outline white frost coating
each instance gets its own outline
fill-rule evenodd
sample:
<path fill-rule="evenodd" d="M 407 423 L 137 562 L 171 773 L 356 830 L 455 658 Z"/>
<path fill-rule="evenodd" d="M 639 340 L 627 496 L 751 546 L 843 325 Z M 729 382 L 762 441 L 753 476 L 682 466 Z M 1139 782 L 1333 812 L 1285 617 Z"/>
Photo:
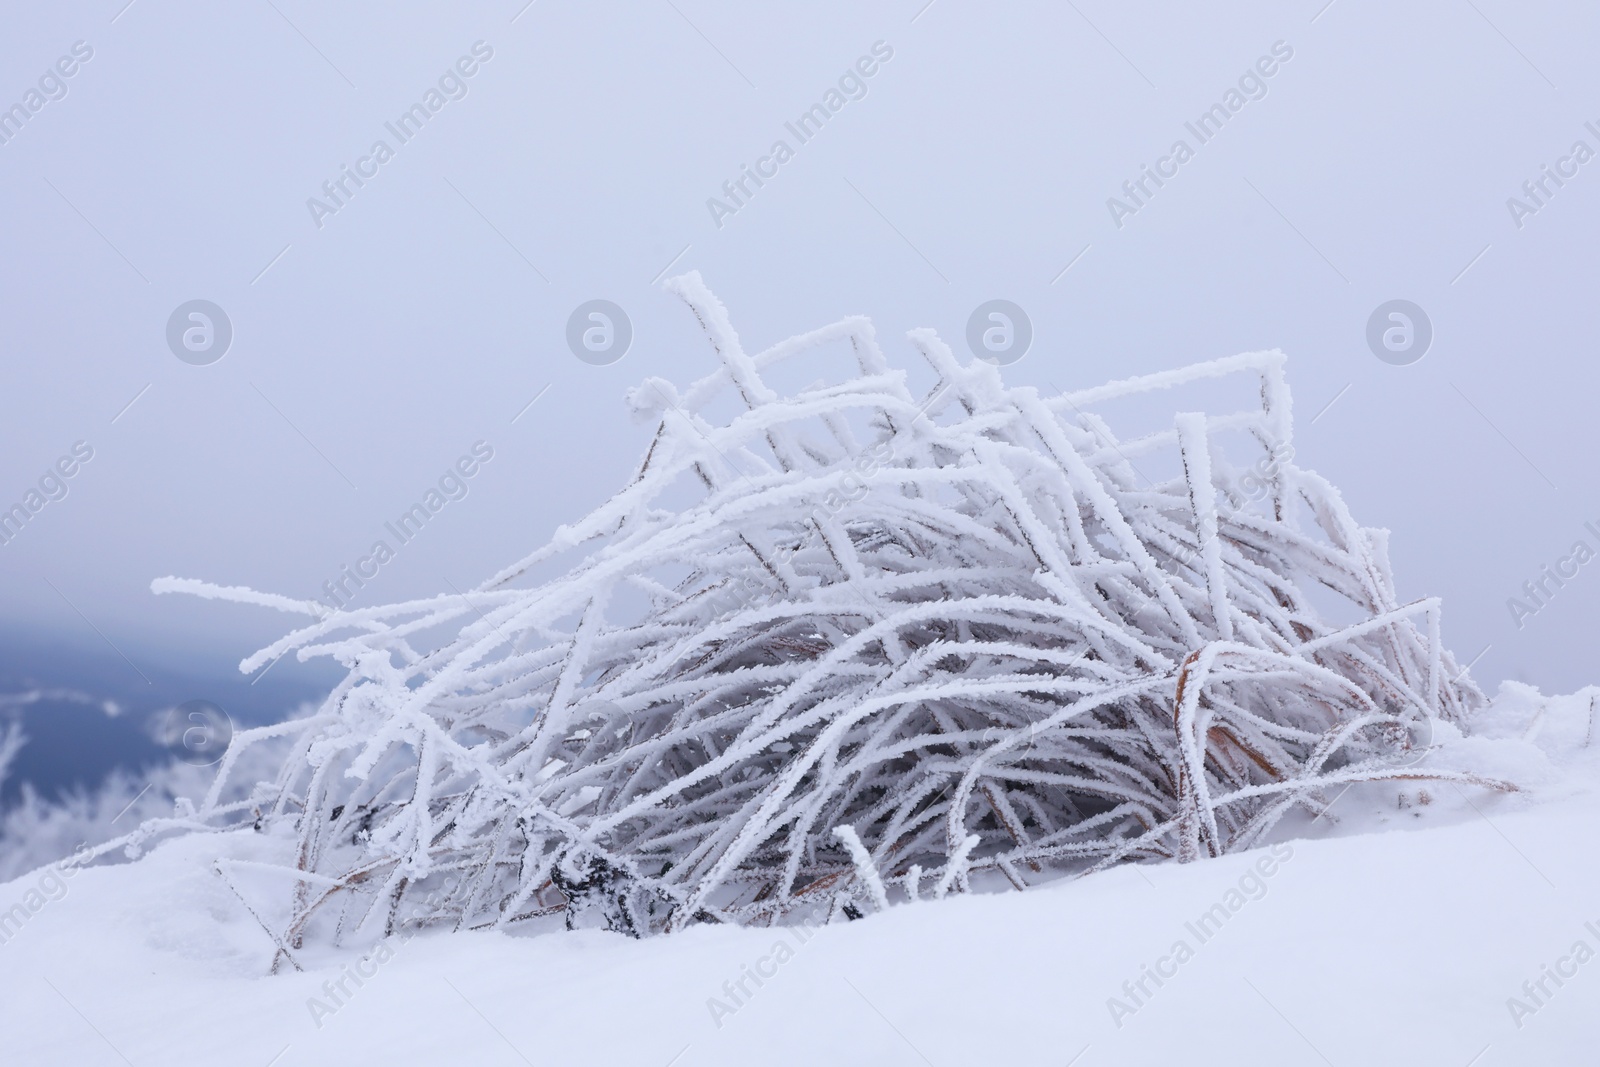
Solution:
<path fill-rule="evenodd" d="M 834 828 L 834 835 L 847 849 L 851 857 L 857 876 L 867 888 L 878 911 L 888 910 L 888 901 L 886 891 L 869 854 L 852 827 L 844 824 Z"/>
<path fill-rule="evenodd" d="M 650 381 L 629 402 L 657 426 L 641 466 L 615 496 L 473 591 L 320 616 L 245 662 L 253 670 L 286 653 L 333 658 L 349 672 L 312 718 L 236 736 L 223 776 L 244 774 L 234 754 L 289 730 L 287 763 L 246 805 L 221 803 L 222 789 L 184 820 L 146 823 L 139 835 L 252 819 L 293 825 L 299 873 L 281 942 L 395 929 L 432 893 L 424 922 L 478 928 L 553 914 L 641 936 L 705 921 L 764 923 L 857 914 L 855 903 L 932 876 L 936 893 L 1032 884 L 1129 860 L 1194 859 L 1252 846 L 1290 809 L 1316 813 L 1344 783 L 1387 778 L 1418 708 L 1461 726 L 1483 698 L 1440 644 L 1438 602 L 1397 603 L 1383 538 L 1357 526 L 1334 488 L 1287 457 L 1289 401 L 1281 353 L 1251 353 L 1046 399 L 981 361 L 962 363 L 931 329 L 908 334 L 936 379 L 920 396 L 886 360 L 866 319 L 850 318 L 747 356 L 723 307 L 693 273 L 667 283 L 703 322 L 719 368 L 686 388 Z M 1152 486 L 1138 474 L 1101 403 L 1233 375 L 1259 386 L 1243 410 L 1181 416 L 1170 430 L 1137 439 L 1138 469 L 1161 460 L 1182 475 Z M 841 342 L 852 346 L 860 372 L 781 396 L 762 373 Z M 165 578 L 155 587 L 291 611 L 310 611 L 304 601 Z M 1306 595 L 1313 586 L 1344 598 L 1354 625 L 1331 625 Z M 1274 462 L 1272 492 L 1257 501 L 1237 473 L 1265 463 Z M 731 386 L 743 401 L 734 418 L 713 417 L 710 404 Z M 529 580 L 530 567 L 560 560 L 547 581 Z"/>
<path fill-rule="evenodd" d="M 1182 413 L 1175 420 L 1199 546 L 1199 553 L 1207 583 L 1214 625 L 1221 640 L 1231 642 L 1233 635 L 1220 542 L 1218 538 L 1218 521 L 1215 490 L 1212 479 L 1210 448 L 1206 416 L 1202 413 Z"/>
<path fill-rule="evenodd" d="M 219 599 L 274 608 L 284 612 L 308 614 L 319 617 L 327 613 L 327 609 L 312 600 L 298 600 L 277 594 L 259 592 L 243 586 L 221 586 L 198 580 L 169 576 L 155 579 L 151 583 L 151 591 L 158 595 L 170 593 L 183 593 L 205 599 Z"/>
<path fill-rule="evenodd" d="M 1245 370 L 1256 371 L 1261 377 L 1263 398 L 1268 400 L 1261 411 L 1265 415 L 1286 417 L 1288 391 L 1282 375 L 1282 368 L 1287 359 L 1281 351 L 1270 350 L 1239 354 L 1174 369 L 1112 382 L 1096 387 L 1065 394 L 1051 403 L 1069 407 L 1086 407 L 1130 395 L 1168 389 L 1198 380 L 1224 377 Z M 1279 400 L 1285 402 L 1272 407 L 1271 402 Z"/>
<path fill-rule="evenodd" d="M 978 835 L 972 834 L 963 839 L 956 849 L 936 889 L 936 899 L 942 899 L 957 884 L 964 881 L 967 872 L 970 855 L 982 840 Z"/>

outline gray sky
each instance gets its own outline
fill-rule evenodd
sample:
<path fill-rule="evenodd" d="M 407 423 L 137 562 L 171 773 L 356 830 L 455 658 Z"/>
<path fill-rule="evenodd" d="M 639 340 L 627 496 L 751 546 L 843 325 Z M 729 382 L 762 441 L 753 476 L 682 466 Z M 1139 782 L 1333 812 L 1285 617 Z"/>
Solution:
<path fill-rule="evenodd" d="M 691 316 L 652 282 L 668 270 L 700 269 L 752 350 L 855 312 L 872 316 L 895 364 L 916 363 L 903 331 L 932 325 L 959 351 L 971 309 L 998 296 L 1026 309 L 1034 346 L 1006 378 L 1052 391 L 1264 347 L 1286 350 L 1297 415 L 1296 461 L 1331 477 L 1363 524 L 1388 527 L 1401 596 L 1443 595 L 1446 640 L 1488 686 L 1507 676 L 1565 689 L 1590 681 L 1600 562 L 1585 565 L 1518 629 L 1506 601 L 1583 539 L 1600 550 L 1600 476 L 1581 455 L 1598 374 L 1590 357 L 1600 161 L 1572 157 L 1575 141 L 1600 152 L 1600 80 L 1591 61 L 1600 13 L 1576 2 L 1532 8 L 1503 1 L 1178 4 L 809 3 L 776 10 L 701 1 L 342 4 L 107 1 L 12 7 L 0 45 L 0 108 L 23 107 L 0 148 L 0 310 L 6 418 L 0 421 L 0 508 L 20 502 L 80 440 L 94 452 L 0 553 L 0 622 L 93 641 L 95 628 L 130 656 L 217 670 L 282 633 L 287 615 L 148 592 L 151 579 L 170 574 L 313 597 L 480 440 L 494 449 L 452 501 L 370 581 L 358 604 L 471 587 L 604 498 L 630 474 L 649 432 L 626 417 L 622 392 L 648 374 L 685 382 L 713 366 Z M 597 297 L 622 306 L 635 334 L 623 360 L 591 367 L 567 350 L 567 316 Z M 1435 336 L 1420 362 L 1394 367 L 1368 349 L 1368 316 L 1395 297 L 1421 306 Z M 196 298 L 222 307 L 234 334 L 220 361 L 192 366 L 168 348 L 168 317 Z M 777 170 L 731 214 L 707 208 L 724 184 L 754 166 Z M 804 145 L 786 127 L 833 89 L 844 103 Z M 1242 104 L 1204 144 L 1187 127 L 1232 89 Z M 368 173 L 332 213 L 307 206 L 349 166 Z M 433 90 L 439 107 L 404 143 L 386 127 Z M 1571 174 L 1532 200 L 1521 189 L 1547 166 Z M 1148 166 L 1171 175 L 1132 199 L 1122 189 Z M 762 163 L 782 138 L 793 158 Z M 1182 138 L 1193 157 L 1162 163 Z"/>

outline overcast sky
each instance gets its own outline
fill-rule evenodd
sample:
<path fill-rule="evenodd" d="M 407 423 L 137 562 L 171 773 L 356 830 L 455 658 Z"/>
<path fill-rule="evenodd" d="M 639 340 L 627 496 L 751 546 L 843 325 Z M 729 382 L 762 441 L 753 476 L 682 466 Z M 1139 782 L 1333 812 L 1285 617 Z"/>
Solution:
<path fill-rule="evenodd" d="M 1593 468 L 1595 227 L 1600 218 L 1600 82 L 1592 58 L 1600 14 L 1588 5 L 1350 0 L 1204 5 L 906 2 L 751 5 L 684 0 L 419 3 L 78 1 L 11 7 L 1 48 L 0 142 L 0 333 L 4 346 L 0 508 L 52 495 L 0 551 L 0 623 L 119 649 L 201 671 L 225 668 L 284 631 L 288 615 L 149 592 L 151 579 L 170 574 L 312 597 L 482 441 L 493 454 L 360 594 L 364 604 L 473 586 L 600 501 L 628 477 L 650 433 L 625 415 L 623 391 L 648 374 L 686 382 L 713 366 L 693 319 L 658 280 L 692 267 L 721 296 L 750 350 L 856 312 L 873 316 L 893 362 L 912 364 L 906 329 L 931 325 L 959 349 L 974 307 L 1000 297 L 1025 309 L 1035 341 L 1006 379 L 1052 392 L 1258 348 L 1285 350 L 1296 404 L 1296 461 L 1332 478 L 1362 524 L 1387 527 L 1401 596 L 1443 595 L 1446 640 L 1488 687 L 1509 676 L 1564 690 L 1591 681 L 1600 560 L 1583 566 L 1533 616 L 1514 621 L 1506 601 L 1583 541 L 1600 550 L 1600 477 Z M 634 333 L 621 361 L 595 367 L 568 350 L 568 316 L 594 298 L 620 305 Z M 1434 337 L 1420 361 L 1393 366 L 1368 347 L 1368 318 L 1394 298 L 1422 308 Z M 212 363 L 201 319 L 188 362 L 168 342 L 172 314 L 195 299 L 222 309 L 233 337 Z M 837 106 L 804 143 L 787 126 L 816 104 Z M 769 175 L 731 199 L 722 189 L 750 167 Z M 1188 128 L 1218 103 L 1229 116 L 1220 130 Z"/>

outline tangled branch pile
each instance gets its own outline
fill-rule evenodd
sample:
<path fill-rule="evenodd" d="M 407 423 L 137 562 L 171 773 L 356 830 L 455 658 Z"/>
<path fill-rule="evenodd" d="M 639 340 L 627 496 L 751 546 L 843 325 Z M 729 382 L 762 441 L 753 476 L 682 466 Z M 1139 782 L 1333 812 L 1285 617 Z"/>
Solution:
<path fill-rule="evenodd" d="M 1031 388 L 1007 388 L 993 365 L 959 362 L 931 329 L 909 334 L 938 380 L 922 397 L 886 362 L 867 319 L 851 318 L 747 356 L 717 300 L 693 273 L 667 283 L 699 316 L 721 366 L 683 392 L 653 379 L 631 394 L 634 410 L 660 423 L 637 477 L 610 501 L 471 593 L 335 613 L 282 597 L 167 578 L 155 586 L 306 612 L 317 619 L 242 664 L 254 671 L 286 652 L 338 658 L 350 672 L 313 717 L 238 735 L 210 799 L 185 825 L 221 825 L 242 813 L 297 826 L 297 885 L 285 948 L 311 934 L 414 923 L 496 927 L 551 913 L 639 935 L 711 920 L 745 923 L 857 913 L 899 895 L 942 894 L 1001 877 L 1018 886 L 1130 859 L 1203 857 L 1250 846 L 1296 805 L 1315 812 L 1346 782 L 1417 775 L 1400 761 L 1419 718 L 1462 722 L 1483 698 L 1440 644 L 1437 601 L 1398 604 L 1381 532 L 1356 526 L 1335 488 L 1289 461 L 1290 402 L 1280 353 L 1253 353 L 1047 399 Z M 1258 400 L 1227 416 L 1179 415 L 1172 428 L 1123 442 L 1097 410 L 1123 397 L 1243 375 Z M 280 777 L 244 805 L 219 805 L 219 791 L 242 747 L 287 732 L 298 737 Z M 776 365 L 828 345 L 849 346 L 860 374 L 781 396 L 767 383 Z M 1221 438 L 1242 440 L 1260 459 L 1239 469 L 1224 460 Z M 582 557 L 542 582 L 529 575 L 575 549 Z M 1170 479 L 1151 484 L 1138 468 L 1171 457 Z M 1336 626 L 1311 597 L 1341 601 L 1347 620 Z M 726 420 L 706 415 L 719 400 L 737 407 Z"/>

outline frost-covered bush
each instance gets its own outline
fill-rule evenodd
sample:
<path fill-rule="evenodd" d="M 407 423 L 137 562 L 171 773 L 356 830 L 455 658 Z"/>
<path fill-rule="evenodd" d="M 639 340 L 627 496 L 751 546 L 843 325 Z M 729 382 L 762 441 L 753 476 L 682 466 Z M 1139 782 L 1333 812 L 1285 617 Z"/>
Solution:
<path fill-rule="evenodd" d="M 1440 644 L 1437 601 L 1398 602 L 1381 532 L 1358 527 L 1329 483 L 1292 463 L 1290 398 L 1279 352 L 1253 353 L 1053 397 L 1005 384 L 995 366 L 959 361 L 930 329 L 908 334 L 937 379 L 922 396 L 886 361 L 867 319 L 852 318 L 747 355 L 720 304 L 693 273 L 667 283 L 699 316 L 720 365 L 686 390 L 652 379 L 631 393 L 631 407 L 657 429 L 637 474 L 615 497 L 470 593 L 330 614 L 310 602 L 175 578 L 154 586 L 301 612 L 313 620 L 241 665 L 250 672 L 286 653 L 337 658 L 349 672 L 313 717 L 239 734 L 197 819 L 224 825 L 245 811 L 296 826 L 298 881 L 285 940 L 393 928 L 402 913 L 433 925 L 499 926 L 546 914 L 641 935 L 704 921 L 762 922 L 858 913 L 900 894 L 944 893 L 1003 878 L 1018 887 L 1131 859 L 1193 859 L 1253 845 L 1295 806 L 1316 812 L 1345 782 L 1417 775 L 1396 759 L 1428 716 L 1463 723 L 1483 698 Z M 1121 440 L 1103 412 L 1132 396 L 1243 379 L 1252 389 L 1243 411 L 1179 415 L 1167 428 Z M 293 738 L 281 775 L 241 805 L 218 799 L 242 751 L 274 735 Z M 860 372 L 782 395 L 769 383 L 783 362 L 847 345 Z M 1229 464 L 1222 441 L 1250 453 Z"/>

